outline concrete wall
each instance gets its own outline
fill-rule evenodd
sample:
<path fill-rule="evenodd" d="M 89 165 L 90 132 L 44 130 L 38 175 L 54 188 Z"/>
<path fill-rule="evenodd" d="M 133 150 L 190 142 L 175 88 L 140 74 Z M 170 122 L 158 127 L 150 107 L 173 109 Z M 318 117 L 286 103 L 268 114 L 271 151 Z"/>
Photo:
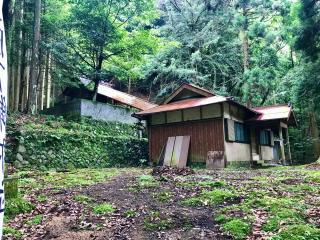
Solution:
<path fill-rule="evenodd" d="M 251 153 L 250 144 L 241 143 L 231 142 L 225 142 L 225 155 L 228 163 L 231 162 L 246 162 L 250 161 L 251 157 Z"/>
<path fill-rule="evenodd" d="M 225 144 L 225 157 L 227 161 L 227 165 L 233 162 L 250 162 L 251 160 L 251 149 L 250 144 L 244 143 L 233 142 L 229 142 L 225 140 L 227 138 L 224 138 Z M 224 115 L 223 113 L 224 118 L 231 119 L 235 121 L 242 122 L 243 122 L 243 111 L 237 107 L 232 105 L 228 103 L 223 103 Z"/>
<path fill-rule="evenodd" d="M 44 114 L 48 114 L 53 115 L 71 117 L 78 117 L 82 116 L 87 117 L 91 117 L 92 119 L 106 121 L 113 121 L 125 123 L 130 124 L 135 124 L 138 120 L 130 115 L 135 111 L 131 109 L 120 106 L 113 105 L 104 103 L 89 101 L 91 100 L 79 99 L 75 99 L 65 104 L 60 104 L 52 108 L 43 111 Z"/>
<path fill-rule="evenodd" d="M 272 160 L 274 159 L 273 152 L 273 147 L 269 146 L 260 146 L 260 150 L 261 152 L 260 157 L 261 155 L 261 160 Z"/>
<path fill-rule="evenodd" d="M 130 115 L 134 112 L 134 111 L 128 108 L 126 108 L 109 104 L 90 101 L 91 100 L 86 100 L 82 99 L 81 102 L 81 116 L 84 116 L 91 117 L 96 120 L 110 121 L 123 122 L 121 123 L 133 124 L 137 122 L 138 120 Z"/>

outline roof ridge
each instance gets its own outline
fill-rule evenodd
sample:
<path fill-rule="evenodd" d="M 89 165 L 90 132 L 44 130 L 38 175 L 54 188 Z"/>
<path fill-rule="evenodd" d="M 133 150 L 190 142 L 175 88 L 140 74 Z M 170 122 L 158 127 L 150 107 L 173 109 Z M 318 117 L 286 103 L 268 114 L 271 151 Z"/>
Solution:
<path fill-rule="evenodd" d="M 255 109 L 268 108 L 277 107 L 286 106 L 290 108 L 291 107 L 287 105 L 289 104 L 276 104 L 274 105 L 268 105 L 262 106 L 254 107 L 251 109 Z"/>
<path fill-rule="evenodd" d="M 116 91 L 121 92 L 119 93 L 124 94 L 130 97 L 133 97 L 137 99 L 138 100 L 144 101 L 144 102 L 155 105 L 155 106 L 159 106 L 157 104 L 150 102 L 139 97 L 131 94 L 129 94 L 125 92 L 123 92 L 119 90 L 113 88 L 109 86 L 103 84 L 99 84 L 99 86 L 105 87 L 113 90 Z"/>

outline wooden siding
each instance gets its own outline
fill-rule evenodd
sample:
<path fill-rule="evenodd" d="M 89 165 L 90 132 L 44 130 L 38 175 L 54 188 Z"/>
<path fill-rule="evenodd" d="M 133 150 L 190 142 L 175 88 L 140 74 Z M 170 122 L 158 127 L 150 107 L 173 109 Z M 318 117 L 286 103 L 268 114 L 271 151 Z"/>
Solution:
<path fill-rule="evenodd" d="M 223 121 L 222 119 L 211 119 L 209 120 L 203 120 L 188 122 L 184 122 L 176 123 L 154 126 L 149 126 L 149 148 L 151 161 L 156 162 L 168 138 L 174 136 L 191 136 L 190 143 L 189 157 L 189 161 L 196 162 L 206 162 L 207 155 L 209 151 L 224 151 Z"/>

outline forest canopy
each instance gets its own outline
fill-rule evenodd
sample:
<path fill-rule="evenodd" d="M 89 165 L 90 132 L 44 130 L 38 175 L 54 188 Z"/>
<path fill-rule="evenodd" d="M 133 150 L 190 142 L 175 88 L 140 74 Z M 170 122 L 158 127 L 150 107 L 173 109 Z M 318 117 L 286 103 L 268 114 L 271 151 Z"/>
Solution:
<path fill-rule="evenodd" d="M 103 82 L 111 84 L 120 90 L 139 95 L 155 102 L 160 101 L 182 83 L 193 83 L 221 95 L 232 96 L 247 106 L 253 106 L 288 103 L 294 106 L 299 124 L 291 133 L 295 157 L 301 161 L 310 161 L 318 157 L 320 153 L 318 122 L 319 117 L 320 75 L 320 5 L 318 1 L 304 0 L 156 0 L 11 0 L 7 2 L 6 24 L 9 59 L 9 112 L 26 112 L 35 114 L 54 105 L 57 97 L 67 86 L 78 87 L 83 85 L 82 78 L 92 82 L 86 86 L 94 92 L 92 99 L 95 100 L 98 84 Z"/>

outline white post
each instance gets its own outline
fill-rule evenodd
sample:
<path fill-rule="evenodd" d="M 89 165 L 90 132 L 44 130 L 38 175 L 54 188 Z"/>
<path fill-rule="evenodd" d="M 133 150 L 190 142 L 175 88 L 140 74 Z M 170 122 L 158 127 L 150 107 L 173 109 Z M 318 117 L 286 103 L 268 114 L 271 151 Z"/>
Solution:
<path fill-rule="evenodd" d="M 7 107 L 8 104 L 7 99 L 7 82 L 8 78 L 7 69 L 7 56 L 5 36 L 4 22 L 2 10 L 1 12 L 0 17 L 0 162 L 0 219 L 0 239 L 2 239 L 3 226 L 4 208 L 4 156 L 5 134 Z M 3 0 L 0 0 L 0 4 L 1 10 L 3 5 Z"/>

